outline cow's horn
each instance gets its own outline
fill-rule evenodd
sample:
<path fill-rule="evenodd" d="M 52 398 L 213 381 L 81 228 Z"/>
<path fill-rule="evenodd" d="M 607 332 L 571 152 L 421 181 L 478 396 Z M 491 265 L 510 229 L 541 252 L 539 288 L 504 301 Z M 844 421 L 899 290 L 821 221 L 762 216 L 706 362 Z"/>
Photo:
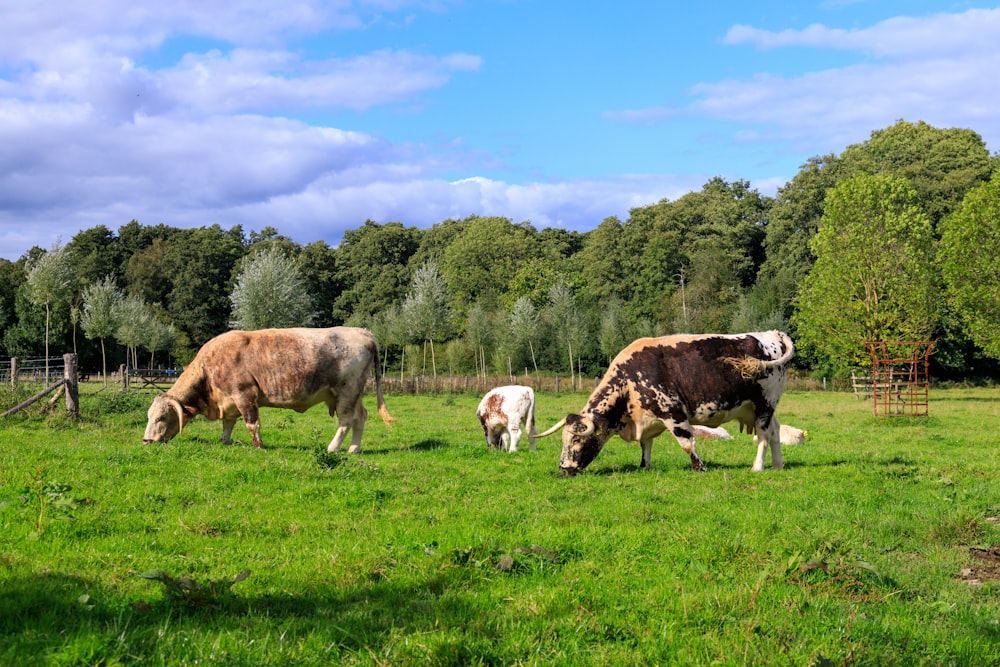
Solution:
<path fill-rule="evenodd" d="M 585 429 L 578 434 L 582 437 L 586 437 L 594 433 L 595 429 L 595 423 L 590 419 L 584 418 L 580 420 L 586 425 Z"/>
<path fill-rule="evenodd" d="M 536 438 L 540 438 L 545 437 L 552 434 L 563 427 L 565 425 L 566 419 L 564 418 L 547 430 L 537 435 Z"/>
<path fill-rule="evenodd" d="M 179 424 L 178 433 L 182 431 L 184 423 L 184 414 L 183 407 L 179 400 L 172 397 L 168 397 L 169 401 L 174 408 L 177 414 Z"/>

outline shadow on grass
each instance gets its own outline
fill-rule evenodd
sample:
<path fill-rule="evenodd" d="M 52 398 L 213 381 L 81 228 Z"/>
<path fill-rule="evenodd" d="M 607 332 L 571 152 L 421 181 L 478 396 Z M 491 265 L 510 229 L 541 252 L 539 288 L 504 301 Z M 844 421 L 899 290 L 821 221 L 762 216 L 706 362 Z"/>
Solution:
<path fill-rule="evenodd" d="M 222 634 L 249 635 L 262 639 L 280 634 L 321 636 L 322 644 L 338 647 L 339 652 L 377 652 L 399 634 L 432 634 L 441 626 L 466 628 L 468 636 L 446 650 L 459 652 L 457 664 L 467 664 L 494 652 L 495 631 L 471 619 L 482 618 L 482 608 L 461 592 L 468 587 L 468 575 L 459 569 L 418 582 L 372 581 L 352 589 L 319 587 L 304 595 L 280 594 L 243 597 L 236 592 L 193 605 L 166 597 L 152 585 L 143 600 L 123 601 L 119 593 L 75 576 L 51 573 L 9 578 L 0 591 L 0 663 L 26 665 L 46 665 L 55 653 L 77 642 L 90 646 L 91 658 L 115 662 L 114 657 L 126 650 L 130 661 L 151 662 L 163 657 L 164 627 L 191 639 L 191 631 L 204 632 L 206 647 L 211 637 Z M 128 642 L 117 641 L 116 633 L 127 628 Z"/>

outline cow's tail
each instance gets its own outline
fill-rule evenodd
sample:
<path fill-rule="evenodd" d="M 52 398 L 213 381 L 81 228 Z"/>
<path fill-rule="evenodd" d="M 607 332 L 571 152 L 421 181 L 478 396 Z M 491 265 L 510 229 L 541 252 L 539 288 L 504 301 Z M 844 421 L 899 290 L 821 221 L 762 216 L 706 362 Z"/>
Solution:
<path fill-rule="evenodd" d="M 396 421 L 396 418 L 392 417 L 388 411 L 384 398 L 382 388 L 382 372 L 380 355 L 377 342 L 374 345 L 374 373 L 377 403 L 379 415 L 387 426 Z"/>
<path fill-rule="evenodd" d="M 792 339 L 785 332 L 775 331 L 786 351 L 779 357 L 775 359 L 761 359 L 754 357 L 747 357 L 739 358 L 727 357 L 722 360 L 739 372 L 744 379 L 755 379 L 762 376 L 770 369 L 783 366 L 790 362 L 794 354 L 795 349 Z"/>

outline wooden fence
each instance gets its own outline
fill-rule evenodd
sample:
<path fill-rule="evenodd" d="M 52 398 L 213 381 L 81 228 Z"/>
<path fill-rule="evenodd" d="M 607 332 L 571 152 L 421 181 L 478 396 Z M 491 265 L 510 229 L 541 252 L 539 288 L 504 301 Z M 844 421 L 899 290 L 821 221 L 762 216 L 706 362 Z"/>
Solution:
<path fill-rule="evenodd" d="M 51 407 L 61 395 L 65 395 L 66 407 L 67 414 L 74 419 L 79 418 L 79 404 L 77 355 L 73 353 L 64 354 L 59 367 L 62 377 L 30 398 L 0 414 L 0 417 L 6 417 L 17 413 L 33 404 L 53 391 L 59 390 L 48 403 Z M 17 358 L 10 359 L 10 369 L 9 378 L 12 385 L 16 387 L 22 378 Z M 53 366 L 49 363 L 45 363 L 41 377 L 46 382 L 52 379 Z M 33 377 L 34 373 L 27 373 L 24 378 L 36 380 L 40 377 Z"/>

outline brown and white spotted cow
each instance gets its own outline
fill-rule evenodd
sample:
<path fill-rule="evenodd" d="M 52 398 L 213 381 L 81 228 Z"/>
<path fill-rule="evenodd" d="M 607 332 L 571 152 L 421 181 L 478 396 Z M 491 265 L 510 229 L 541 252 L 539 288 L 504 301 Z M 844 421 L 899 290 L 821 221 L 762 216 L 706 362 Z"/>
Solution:
<path fill-rule="evenodd" d="M 516 452 L 522 433 L 522 426 L 528 431 L 530 450 L 535 452 L 536 446 L 535 440 L 536 436 L 534 413 L 534 395 L 532 387 L 513 385 L 495 388 L 485 395 L 478 406 L 477 415 L 483 427 L 488 448 L 499 446 L 502 451 Z"/>
<path fill-rule="evenodd" d="M 759 447 L 752 471 L 763 470 L 765 450 L 770 445 L 772 468 L 783 468 L 779 437 L 779 425 L 774 413 L 787 381 L 787 368 L 795 350 L 789 335 L 779 331 L 728 335 L 677 335 L 636 340 L 618 354 L 579 414 L 571 414 L 537 437 L 544 437 L 562 428 L 563 448 L 559 465 L 565 474 L 572 475 L 585 468 L 598 454 L 611 436 L 618 435 L 625 441 L 639 441 L 642 448 L 641 468 L 649 468 L 653 438 L 666 431 L 670 432 L 689 455 L 693 469 L 701 471 L 706 468 L 696 452 L 692 423 L 713 427 L 737 419 L 741 429 L 754 434 Z"/>
<path fill-rule="evenodd" d="M 181 431 L 185 423 L 200 414 L 212 421 L 222 419 L 222 443 L 229 443 L 237 417 L 242 416 L 257 448 L 261 448 L 259 407 L 289 408 L 302 412 L 319 403 L 325 403 L 331 415 L 338 418 L 338 429 L 327 449 L 332 452 L 339 448 L 349 431 L 353 430 L 349 453 L 358 453 L 367 416 L 362 397 L 367 379 L 374 368 L 377 403 L 380 416 L 388 424 L 394 420 L 387 411 L 382 392 L 377 341 L 368 330 L 351 327 L 336 327 L 322 329 L 300 328 L 226 332 L 206 342 L 169 391 L 155 397 L 150 407 L 143 442 L 167 442 Z"/>

